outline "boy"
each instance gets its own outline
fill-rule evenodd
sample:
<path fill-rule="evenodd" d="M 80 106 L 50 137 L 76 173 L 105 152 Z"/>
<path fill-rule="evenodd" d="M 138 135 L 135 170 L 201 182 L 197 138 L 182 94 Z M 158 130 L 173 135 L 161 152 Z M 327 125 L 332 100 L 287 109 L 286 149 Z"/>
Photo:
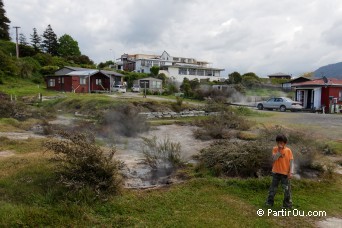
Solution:
<path fill-rule="evenodd" d="M 290 148 L 286 147 L 287 139 L 286 135 L 281 134 L 276 136 L 276 140 L 277 146 L 274 147 L 272 153 L 273 166 L 272 167 L 272 183 L 269 190 L 269 194 L 266 203 L 269 206 L 273 206 L 274 202 L 274 199 L 279 182 L 281 182 L 284 192 L 283 208 L 291 209 L 292 207 L 291 191 L 290 186 L 290 180 L 293 174 L 294 167 L 293 164 L 293 156 L 292 152 Z"/>

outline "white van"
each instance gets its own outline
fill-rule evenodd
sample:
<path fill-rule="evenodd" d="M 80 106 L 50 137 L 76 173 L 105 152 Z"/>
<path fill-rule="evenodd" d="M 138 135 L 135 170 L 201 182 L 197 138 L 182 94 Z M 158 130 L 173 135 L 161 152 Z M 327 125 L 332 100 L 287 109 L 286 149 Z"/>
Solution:
<path fill-rule="evenodd" d="M 112 87 L 112 91 L 115 92 L 126 93 L 126 87 L 123 85 L 115 85 Z"/>
<path fill-rule="evenodd" d="M 132 87 L 132 92 L 140 92 L 140 86 L 138 84 L 134 84 Z"/>

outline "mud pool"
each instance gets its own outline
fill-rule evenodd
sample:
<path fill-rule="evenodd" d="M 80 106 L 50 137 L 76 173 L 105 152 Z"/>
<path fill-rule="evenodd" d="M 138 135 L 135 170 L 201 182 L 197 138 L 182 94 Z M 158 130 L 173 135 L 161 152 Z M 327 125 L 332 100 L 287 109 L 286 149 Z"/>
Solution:
<path fill-rule="evenodd" d="M 125 166 L 123 173 L 126 178 L 125 187 L 130 188 L 145 188 L 157 186 L 176 181 L 171 178 L 170 174 L 171 170 L 166 167 L 162 170 L 158 170 L 158 172 L 153 172 L 149 166 L 143 162 L 143 156 L 142 151 L 143 141 L 141 137 L 151 138 L 155 135 L 159 141 L 167 138 L 174 143 L 180 143 L 181 147 L 181 156 L 182 160 L 189 163 L 194 162 L 191 157 L 198 153 L 203 148 L 207 147 L 212 142 L 208 141 L 203 141 L 195 139 L 192 132 L 197 128 L 193 126 L 167 125 L 160 126 L 155 127 L 147 133 L 141 134 L 137 137 L 133 138 L 119 138 L 116 144 L 118 150 L 115 156 L 115 158 L 124 162 Z"/>

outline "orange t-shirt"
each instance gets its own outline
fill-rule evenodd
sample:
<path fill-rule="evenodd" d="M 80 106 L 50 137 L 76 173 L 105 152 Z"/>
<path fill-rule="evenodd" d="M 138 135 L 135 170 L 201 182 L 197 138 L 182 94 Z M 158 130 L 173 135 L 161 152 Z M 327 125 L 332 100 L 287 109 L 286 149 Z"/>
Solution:
<path fill-rule="evenodd" d="M 293 155 L 291 149 L 285 146 L 280 152 L 283 155 L 277 159 L 273 164 L 272 172 L 281 174 L 288 175 L 290 171 L 290 160 L 293 160 Z M 278 148 L 279 147 L 275 146 L 272 151 L 273 154 L 275 154 L 278 152 Z"/>

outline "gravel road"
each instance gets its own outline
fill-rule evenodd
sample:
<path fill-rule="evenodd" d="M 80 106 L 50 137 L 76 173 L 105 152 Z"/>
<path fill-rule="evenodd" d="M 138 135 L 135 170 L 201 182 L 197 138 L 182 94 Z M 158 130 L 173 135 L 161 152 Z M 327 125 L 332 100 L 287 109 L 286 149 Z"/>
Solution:
<path fill-rule="evenodd" d="M 277 124 L 289 127 L 305 130 L 311 131 L 312 135 L 316 136 L 320 138 L 325 138 L 333 140 L 342 140 L 342 114 L 318 114 L 314 113 L 294 112 L 265 111 L 258 110 L 258 112 L 265 113 L 273 115 L 269 117 L 257 117 L 251 118 L 264 123 L 268 123 Z"/>

